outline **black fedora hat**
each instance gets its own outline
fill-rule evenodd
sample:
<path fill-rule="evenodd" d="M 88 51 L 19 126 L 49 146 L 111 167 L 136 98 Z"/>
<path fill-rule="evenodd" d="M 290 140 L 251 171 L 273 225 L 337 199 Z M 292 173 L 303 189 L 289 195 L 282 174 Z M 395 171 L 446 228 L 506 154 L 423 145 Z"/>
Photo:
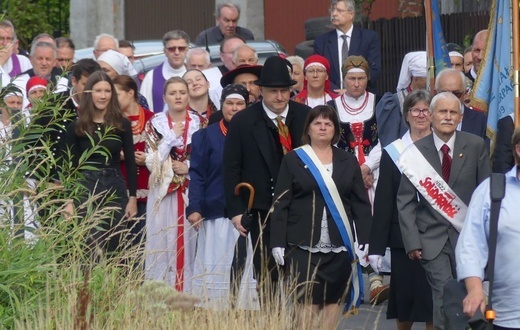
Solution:
<path fill-rule="evenodd" d="M 286 60 L 278 56 L 272 56 L 267 58 L 262 69 L 260 79 L 255 81 L 254 83 L 259 86 L 268 87 L 288 87 L 296 84 L 297 82 L 291 79 L 288 68 Z"/>
<path fill-rule="evenodd" d="M 245 64 L 247 65 L 241 65 L 234 69 L 229 71 L 222 76 L 220 80 L 220 83 L 223 88 L 228 85 L 232 83 L 234 83 L 234 79 L 239 75 L 245 73 L 250 73 L 256 75 L 259 79 L 261 75 L 262 65 L 249 65 Z"/>

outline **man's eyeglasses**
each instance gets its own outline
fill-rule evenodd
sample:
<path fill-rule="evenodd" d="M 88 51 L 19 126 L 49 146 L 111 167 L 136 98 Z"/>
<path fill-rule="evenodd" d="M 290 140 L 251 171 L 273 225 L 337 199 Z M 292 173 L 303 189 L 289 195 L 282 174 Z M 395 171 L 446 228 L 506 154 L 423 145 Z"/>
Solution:
<path fill-rule="evenodd" d="M 189 47 L 185 46 L 174 46 L 170 47 L 167 47 L 168 52 L 173 53 L 177 51 L 178 50 L 179 52 L 183 52 Z"/>
<path fill-rule="evenodd" d="M 466 92 L 467 91 L 450 91 L 442 90 L 444 91 L 439 91 L 439 93 L 446 92 L 451 93 L 456 96 L 456 97 L 460 99 Z"/>
<path fill-rule="evenodd" d="M 425 116 L 429 114 L 429 109 L 427 108 L 423 109 L 417 108 L 411 108 L 409 111 L 412 116 L 415 117 L 419 117 L 417 116 L 421 115 Z"/>

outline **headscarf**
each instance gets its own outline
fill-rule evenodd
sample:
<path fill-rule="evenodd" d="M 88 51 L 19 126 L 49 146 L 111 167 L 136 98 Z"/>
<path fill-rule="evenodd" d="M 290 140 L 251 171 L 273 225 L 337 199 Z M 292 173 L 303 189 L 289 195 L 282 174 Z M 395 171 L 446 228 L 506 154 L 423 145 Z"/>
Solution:
<path fill-rule="evenodd" d="M 320 55 L 311 55 L 305 60 L 303 70 L 307 70 L 311 66 L 320 66 L 326 69 L 326 72 L 329 78 L 330 76 L 330 64 L 328 60 L 324 57 Z M 304 79 L 302 91 L 295 96 L 295 101 L 302 103 L 306 100 L 308 96 L 307 79 Z M 324 92 L 330 96 L 333 99 L 337 97 L 337 94 L 331 91 L 330 84 L 330 80 L 331 79 L 327 78 L 324 85 Z"/>
<path fill-rule="evenodd" d="M 99 56 L 98 61 L 102 61 L 108 64 L 120 75 L 135 76 L 137 73 L 132 64 L 125 55 L 113 50 L 108 50 Z"/>
<path fill-rule="evenodd" d="M 29 95 L 31 91 L 35 89 L 40 88 L 46 89 L 48 84 L 48 80 L 42 77 L 38 76 L 32 76 L 27 82 L 26 87 L 27 95 Z"/>
<path fill-rule="evenodd" d="M 449 54 L 450 57 L 457 57 L 464 58 L 464 57 L 460 52 L 456 51 L 450 51 Z"/>
<path fill-rule="evenodd" d="M 405 89 L 410 85 L 412 77 L 427 77 L 427 55 L 425 51 L 417 51 L 415 52 L 411 52 L 406 54 L 403 59 L 401 70 L 397 87 L 397 91 Z"/>
<path fill-rule="evenodd" d="M 246 87 L 241 84 L 230 84 L 223 88 L 221 96 L 221 109 L 224 102 L 227 98 L 243 98 L 247 105 L 249 105 L 249 93 L 246 88 Z"/>
<path fill-rule="evenodd" d="M 18 96 L 23 98 L 23 94 L 19 87 L 11 83 L 7 85 L 0 91 L 0 98 L 2 101 L 11 96 Z"/>
<path fill-rule="evenodd" d="M 362 56 L 348 56 L 344 61 L 342 67 L 342 74 L 344 78 L 346 74 L 350 72 L 365 72 L 369 81 L 370 77 L 370 66 L 366 59 Z"/>

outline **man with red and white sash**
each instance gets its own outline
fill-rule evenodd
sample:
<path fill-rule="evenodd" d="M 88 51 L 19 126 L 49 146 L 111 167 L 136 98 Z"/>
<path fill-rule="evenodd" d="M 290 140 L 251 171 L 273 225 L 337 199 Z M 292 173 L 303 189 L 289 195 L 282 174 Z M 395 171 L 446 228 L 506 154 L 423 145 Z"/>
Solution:
<path fill-rule="evenodd" d="M 490 173 L 490 168 L 488 152 L 483 139 L 475 135 L 455 130 L 462 119 L 462 104 L 456 96 L 448 92 L 436 94 L 430 106 L 433 134 L 419 140 L 405 150 L 399 160 L 398 164 L 403 173 L 397 197 L 397 206 L 399 213 L 399 221 L 405 249 L 410 258 L 419 260 L 425 270 L 433 295 L 433 320 L 435 329 L 444 329 L 444 318 L 442 314 L 442 299 L 444 286 L 447 281 L 456 277 L 455 258 L 454 251 L 469 201 L 474 190 Z"/>

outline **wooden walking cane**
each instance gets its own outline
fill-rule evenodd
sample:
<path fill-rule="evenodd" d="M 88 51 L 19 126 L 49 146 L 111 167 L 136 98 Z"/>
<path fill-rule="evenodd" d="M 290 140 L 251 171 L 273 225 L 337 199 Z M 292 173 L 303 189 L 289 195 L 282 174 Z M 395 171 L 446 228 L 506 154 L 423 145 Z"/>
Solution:
<path fill-rule="evenodd" d="M 239 235 L 236 245 L 235 255 L 232 267 L 232 288 L 235 281 L 236 285 L 236 295 L 235 308 L 239 310 L 242 301 L 243 301 L 244 290 L 242 290 L 242 280 L 243 274 L 247 273 L 246 267 L 249 242 L 248 236 L 244 237 Z M 241 188 L 247 188 L 249 191 L 249 197 L 247 207 L 243 214 L 241 221 L 241 224 L 249 234 L 252 222 L 252 216 L 251 211 L 253 204 L 255 194 L 255 190 L 251 184 L 245 182 L 241 182 L 235 186 L 234 194 L 238 196 Z"/>
<path fill-rule="evenodd" d="M 250 193 L 248 201 L 247 208 L 244 212 L 243 215 L 241 222 L 241 225 L 249 232 L 252 221 L 252 216 L 251 211 L 253 204 L 255 194 L 255 190 L 251 184 L 244 182 L 239 183 L 235 187 L 234 193 L 238 196 L 240 193 L 240 188 L 244 187 L 248 189 Z"/>

